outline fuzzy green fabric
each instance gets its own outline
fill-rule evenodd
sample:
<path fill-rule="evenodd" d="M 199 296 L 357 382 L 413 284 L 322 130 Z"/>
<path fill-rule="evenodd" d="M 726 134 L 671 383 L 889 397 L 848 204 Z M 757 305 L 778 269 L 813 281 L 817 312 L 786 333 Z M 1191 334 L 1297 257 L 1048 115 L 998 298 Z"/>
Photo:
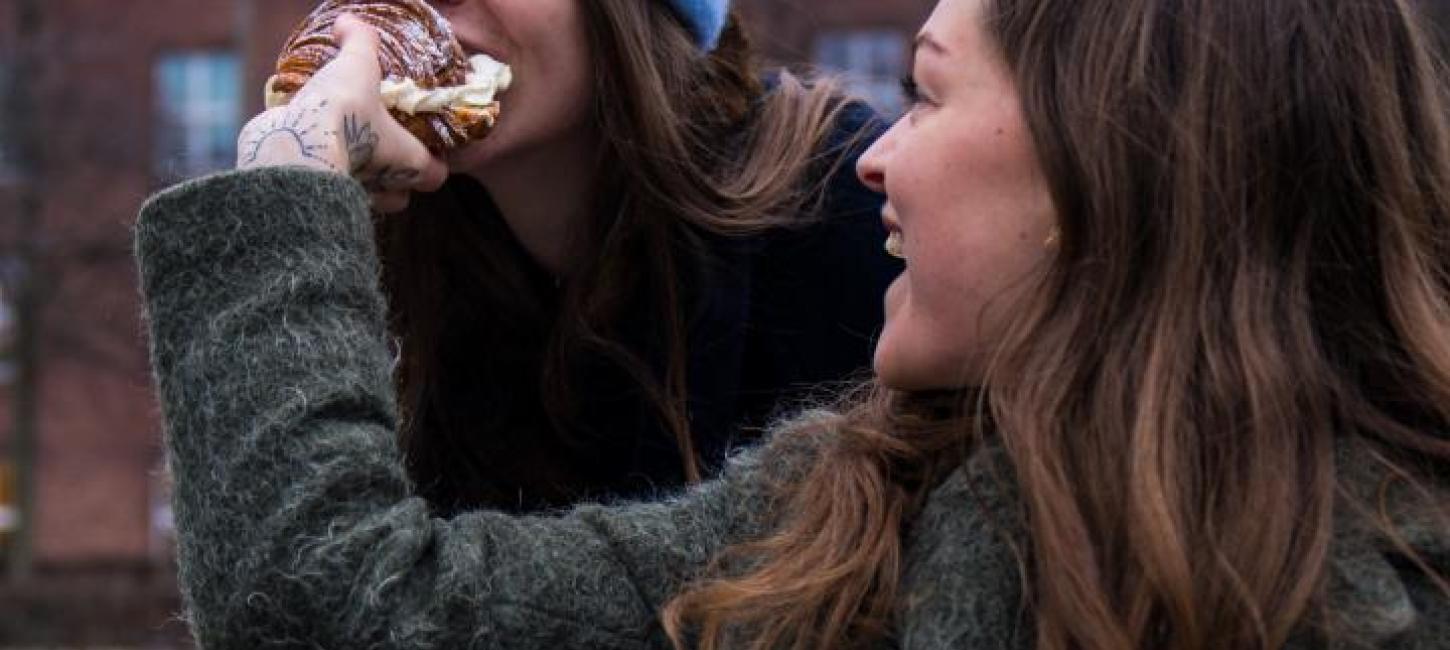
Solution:
<path fill-rule="evenodd" d="M 668 647 L 656 618 L 660 605 L 724 546 L 768 532 L 767 486 L 797 473 L 829 438 L 827 434 L 776 435 L 766 446 L 738 455 L 719 479 L 655 504 L 582 506 L 556 516 L 514 517 L 482 512 L 445 520 L 433 518 L 408 484 L 394 439 L 398 416 L 389 378 L 392 364 L 366 194 L 347 177 L 299 169 L 230 172 L 179 186 L 154 197 L 143 209 L 137 226 L 137 248 L 175 496 L 181 580 L 190 622 L 203 648 L 477 648 L 523 649 Z M 1001 480 L 1001 455 L 982 451 L 938 487 L 908 532 L 903 595 L 890 648 L 1028 648 L 1032 635 L 1016 557 L 1004 538 L 1017 537 L 1015 498 Z M 1386 648 L 1450 648 L 1450 607 L 1419 573 L 1373 539 L 1346 532 L 1336 551 L 1332 576 L 1334 601 L 1353 611 L 1356 636 Z M 1450 567 L 1446 539 L 1411 529 L 1410 542 L 1442 568 Z"/>

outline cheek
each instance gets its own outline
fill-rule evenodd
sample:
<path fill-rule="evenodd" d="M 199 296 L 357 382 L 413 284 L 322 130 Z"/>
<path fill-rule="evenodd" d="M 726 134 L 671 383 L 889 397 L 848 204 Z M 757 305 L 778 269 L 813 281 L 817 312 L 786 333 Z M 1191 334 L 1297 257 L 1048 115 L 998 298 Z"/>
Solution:
<path fill-rule="evenodd" d="M 528 0 L 534 3 L 517 9 L 514 35 L 522 49 L 522 62 L 546 77 L 541 85 L 554 89 L 561 83 L 582 76 L 580 68 L 588 63 L 588 36 L 584 26 L 582 13 L 575 0 Z"/>
<path fill-rule="evenodd" d="M 908 270 L 892 285 L 885 300 L 886 322 L 875 353 L 876 372 L 889 387 L 908 390 L 951 389 L 980 384 L 985 379 L 998 343 L 1034 287 L 1048 259 L 1047 249 L 1037 238 L 1036 229 L 1009 228 L 1002 229 L 979 223 L 961 232 L 919 241 L 908 262 Z"/>
<path fill-rule="evenodd" d="M 527 104 L 522 108 L 524 119 L 535 124 L 536 129 L 546 133 L 565 131 L 577 126 L 592 106 L 592 59 L 579 10 L 572 0 L 567 0 L 562 7 L 542 7 L 533 11 L 523 55 L 520 62 L 520 96 L 516 101 Z"/>
<path fill-rule="evenodd" d="M 489 137 L 454 156 L 455 168 L 467 169 L 490 165 L 549 143 L 575 135 L 586 122 L 593 106 L 593 90 L 587 40 L 578 10 L 573 0 L 563 1 L 564 9 L 556 5 L 560 0 L 526 0 L 497 5 L 499 24 L 506 28 L 515 81 L 513 87 L 501 96 L 502 112 L 498 127 Z"/>
<path fill-rule="evenodd" d="M 942 241 L 919 244 L 908 263 L 908 270 L 891 285 L 885 300 L 886 322 L 877 346 L 874 363 L 878 375 L 889 387 L 906 390 L 951 389 L 974 383 L 978 365 L 982 304 L 978 288 L 965 281 L 978 273 L 971 261 Z"/>
<path fill-rule="evenodd" d="M 904 226 L 908 271 L 894 284 L 886 302 L 887 322 L 876 350 L 875 367 L 883 382 L 895 388 L 913 390 L 958 388 L 980 383 L 1002 328 L 1010 319 L 1048 254 L 1044 243 L 1053 221 L 1050 199 L 1029 148 L 1019 141 L 1004 140 L 997 129 L 990 129 L 983 138 L 911 137 L 911 156 L 893 168 L 894 178 L 888 174 L 888 195 Z"/>

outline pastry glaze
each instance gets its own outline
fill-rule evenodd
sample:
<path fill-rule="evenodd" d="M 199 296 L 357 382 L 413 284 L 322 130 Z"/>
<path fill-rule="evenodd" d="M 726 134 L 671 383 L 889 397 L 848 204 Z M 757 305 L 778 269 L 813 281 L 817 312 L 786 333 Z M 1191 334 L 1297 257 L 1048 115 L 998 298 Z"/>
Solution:
<path fill-rule="evenodd" d="M 375 28 L 379 36 L 379 61 L 384 78 L 411 79 L 422 90 L 464 85 L 473 67 L 446 20 L 422 0 L 325 0 L 297 27 L 287 41 L 277 63 L 277 73 L 267 83 L 268 104 L 284 103 L 306 83 L 314 73 L 338 53 L 338 44 L 333 35 L 333 24 L 344 13 L 351 13 Z M 439 152 L 453 149 L 488 134 L 499 114 L 499 102 L 483 106 L 453 105 L 436 112 L 410 113 L 394 108 L 389 113 L 432 151 Z"/>

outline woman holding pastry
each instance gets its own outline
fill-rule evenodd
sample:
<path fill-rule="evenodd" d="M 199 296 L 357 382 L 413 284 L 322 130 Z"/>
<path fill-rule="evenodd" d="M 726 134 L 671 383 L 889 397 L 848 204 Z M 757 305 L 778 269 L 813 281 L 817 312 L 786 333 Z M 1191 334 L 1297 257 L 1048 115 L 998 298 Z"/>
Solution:
<path fill-rule="evenodd" d="M 366 188 L 377 213 L 376 232 L 399 362 L 395 377 L 405 423 L 400 435 L 411 477 L 443 514 L 482 505 L 523 510 L 654 493 L 711 474 L 731 446 L 767 423 L 782 402 L 803 398 L 815 384 L 842 380 L 869 364 L 871 339 L 880 327 L 880 296 L 901 265 L 881 248 L 880 197 L 853 177 L 854 159 L 880 129 L 872 113 L 823 82 L 807 85 L 788 74 L 763 72 L 726 0 L 400 0 L 324 3 L 293 36 L 267 89 L 271 108 L 247 125 L 240 139 L 240 167 L 310 166 L 351 174 Z M 379 79 L 345 76 L 325 65 L 337 51 L 333 29 L 378 39 Z"/>

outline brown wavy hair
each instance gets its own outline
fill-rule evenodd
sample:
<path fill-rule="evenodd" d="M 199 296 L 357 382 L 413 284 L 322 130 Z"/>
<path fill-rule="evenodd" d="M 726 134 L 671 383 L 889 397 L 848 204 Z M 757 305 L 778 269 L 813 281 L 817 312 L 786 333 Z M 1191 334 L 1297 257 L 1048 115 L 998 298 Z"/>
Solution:
<path fill-rule="evenodd" d="M 949 427 L 902 426 L 907 400 L 884 393 L 841 417 L 839 438 L 802 480 L 783 489 L 778 534 L 727 552 L 751 569 L 741 575 L 715 569 L 666 606 L 665 624 L 677 646 L 773 648 L 858 648 L 887 632 L 898 595 L 902 529 L 948 464 L 935 459 L 954 448 L 998 441 L 1009 457 L 1029 536 L 1021 550 L 1038 648 L 1279 648 L 1295 633 L 1336 634 L 1347 612 L 1331 612 L 1325 593 L 1328 555 L 1337 526 L 1356 520 L 1378 531 L 1450 598 L 1447 581 L 1403 543 L 1376 488 L 1412 484 L 1416 513 L 1444 527 L 1450 438 L 1450 104 L 1445 71 L 1409 1 L 1115 0 L 997 0 L 987 3 L 985 26 L 1011 70 L 1060 221 L 1059 248 L 999 346 L 984 394 L 960 398 L 968 416 Z M 1368 491 L 1347 476 L 1376 476 Z"/>
<path fill-rule="evenodd" d="M 783 71 L 770 89 L 737 14 L 731 13 L 717 50 L 702 55 L 666 3 L 635 0 L 581 0 L 596 82 L 592 119 L 602 138 L 593 202 L 597 206 L 569 281 L 559 289 L 541 280 L 499 219 L 477 214 L 496 210 L 467 179 L 455 178 L 440 193 L 416 196 L 410 211 L 379 221 L 378 236 L 400 360 L 397 376 L 405 420 L 401 442 L 411 473 L 422 494 L 444 509 L 564 505 L 580 497 L 600 459 L 589 452 L 590 433 L 579 377 L 607 372 L 612 384 L 645 396 L 649 419 L 672 437 L 687 480 L 701 476 L 686 414 L 686 327 L 696 296 L 688 294 L 692 281 L 711 271 L 705 239 L 802 224 L 817 205 L 825 181 L 844 160 L 843 147 L 825 147 L 846 101 L 828 79 L 806 83 Z M 483 393 L 495 401 L 470 412 L 468 402 Z M 489 390 L 463 392 L 484 383 Z"/>

